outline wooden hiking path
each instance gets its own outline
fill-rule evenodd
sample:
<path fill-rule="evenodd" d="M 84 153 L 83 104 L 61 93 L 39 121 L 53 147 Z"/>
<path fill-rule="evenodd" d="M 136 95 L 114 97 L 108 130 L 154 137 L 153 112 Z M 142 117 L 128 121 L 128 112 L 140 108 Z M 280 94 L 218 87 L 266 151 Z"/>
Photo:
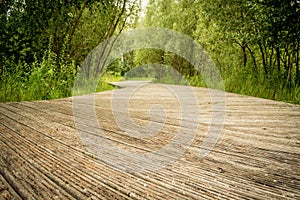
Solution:
<path fill-rule="evenodd" d="M 200 123 L 196 126 L 192 124 L 193 119 L 182 119 L 190 122 L 191 126 L 184 127 L 185 134 L 191 134 L 195 126 L 197 133 L 191 144 L 181 147 L 186 150 L 183 155 L 159 169 L 147 172 L 122 170 L 111 165 L 108 161 L 119 161 L 126 158 L 114 157 L 113 152 L 109 152 L 102 157 L 91 151 L 76 129 L 77 125 L 74 120 L 72 98 L 67 98 L 49 101 L 41 101 L 14 103 L 0 103 L 0 110 L 0 199 L 300 199 L 300 106 L 230 93 L 226 93 L 226 109 L 224 126 L 215 146 L 207 156 L 203 158 L 199 157 L 199 153 L 213 117 L 211 103 L 208 90 L 203 88 L 192 88 L 197 97 L 197 101 L 189 101 L 188 95 L 179 102 L 176 98 L 181 95 L 174 94 L 173 89 L 178 93 L 183 93 L 189 88 L 185 86 L 177 86 L 154 84 L 146 84 L 142 81 L 144 85 L 136 89 L 127 101 L 129 108 L 118 107 L 118 101 L 126 99 L 126 95 L 116 96 L 113 90 L 95 94 L 95 108 L 97 119 L 106 138 L 114 145 L 120 149 L 142 155 L 146 152 L 156 152 L 167 144 L 175 135 L 182 123 L 181 103 L 197 105 L 199 109 Z M 162 126 L 156 134 L 146 138 L 129 133 L 131 123 L 146 127 Z M 88 131 L 97 129 L 89 125 L 88 116 L 82 113 L 76 118 Z M 138 85 L 142 82 L 123 82 L 124 88 L 118 90 L 126 93 L 132 85 Z M 77 104 L 88 110 L 91 106 L 84 99 L 92 98 L 92 95 L 82 96 L 81 104 Z M 116 122 L 117 111 L 124 114 L 129 113 L 130 119 L 122 119 Z M 165 116 L 157 109 L 149 109 L 154 105 L 158 104 L 165 109 Z M 120 123 L 129 124 L 125 130 L 120 127 Z M 149 165 L 157 164 L 150 160 Z M 160 117 L 165 117 L 162 122 Z"/>

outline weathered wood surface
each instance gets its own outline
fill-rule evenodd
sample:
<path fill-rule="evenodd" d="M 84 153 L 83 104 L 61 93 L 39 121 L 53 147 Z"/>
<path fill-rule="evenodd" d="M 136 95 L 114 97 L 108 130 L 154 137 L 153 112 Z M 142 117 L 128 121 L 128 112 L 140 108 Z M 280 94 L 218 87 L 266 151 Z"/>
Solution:
<path fill-rule="evenodd" d="M 106 163 L 105 159 L 94 156 L 87 151 L 76 130 L 72 108 L 72 98 L 68 98 L 51 101 L 42 101 L 15 103 L 0 103 L 0 149 L 1 153 L 0 164 L 0 199 L 180 199 L 300 199 L 300 106 L 279 102 L 234 94 L 226 93 L 226 117 L 223 131 L 216 145 L 207 157 L 200 159 L 198 153 L 210 123 L 211 117 L 211 107 L 209 95 L 206 88 L 193 88 L 198 98 L 200 117 L 197 135 L 192 144 L 188 146 L 184 155 L 163 168 L 152 172 L 142 173 L 127 172 L 114 168 Z M 97 117 L 106 136 L 117 146 L 134 152 L 145 151 L 152 152 L 167 144 L 180 124 L 180 107 L 174 95 L 168 90 L 168 86 L 156 84 L 150 84 L 137 90 L 130 100 L 130 107 L 129 111 L 131 118 L 135 123 L 145 126 L 152 120 L 148 111 L 152 104 L 160 104 L 166 110 L 166 119 L 163 127 L 155 137 L 139 139 L 122 131 L 114 121 L 111 104 L 113 91 L 109 91 L 95 94 L 95 100 Z M 177 86 L 178 91 L 184 91 L 187 87 Z"/>

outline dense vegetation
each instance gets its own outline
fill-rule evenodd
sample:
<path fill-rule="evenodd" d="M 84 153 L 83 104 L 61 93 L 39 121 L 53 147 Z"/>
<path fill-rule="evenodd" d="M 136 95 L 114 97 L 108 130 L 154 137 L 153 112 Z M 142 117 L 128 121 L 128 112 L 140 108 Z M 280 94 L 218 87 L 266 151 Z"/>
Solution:
<path fill-rule="evenodd" d="M 63 1 L 59 0 L 48 1 L 40 0 L 4 0 L 0 2 L 0 76 L 0 101 L 16 101 L 42 99 L 50 99 L 70 96 L 75 75 L 78 71 L 80 65 L 89 52 L 98 44 L 115 34 L 119 33 L 129 25 L 136 15 L 138 7 L 133 1 L 125 0 L 67 0 Z"/>
<path fill-rule="evenodd" d="M 299 65 L 300 19 L 299 0 L 230 0 L 226 1 L 216 0 L 150 0 L 143 18 L 137 18 L 141 2 L 126 0 L 69 0 L 64 2 L 57 0 L 52 1 L 36 0 L 5 0 L 0 2 L 0 23 L 1 27 L 0 34 L 0 101 L 8 101 L 57 98 L 71 95 L 71 91 L 74 78 L 82 61 L 95 46 L 106 39 L 129 28 L 144 27 L 161 27 L 176 30 L 191 37 L 207 50 L 220 71 L 227 91 L 296 103 L 300 103 L 300 72 Z M 127 54 L 107 68 L 107 76 L 138 74 L 134 67 L 149 63 L 157 63 L 168 66 L 172 66 L 193 85 L 205 86 L 201 76 L 190 63 L 177 55 L 157 49 L 145 49 Z M 158 70 L 149 66 L 142 74 L 150 78 L 163 79 L 158 73 L 164 71 L 166 75 L 172 71 L 167 68 Z"/>
<path fill-rule="evenodd" d="M 227 91 L 273 99 L 287 101 L 296 103 L 300 103 L 300 71 L 299 67 L 300 15 L 300 2 L 295 0 L 230 0 L 226 1 L 214 0 L 152 0 L 147 10 L 146 16 L 141 25 L 144 26 L 155 26 L 173 29 L 188 35 L 201 44 L 209 53 L 218 67 L 222 75 L 225 85 Z M 176 55 L 165 54 L 166 52 L 160 52 L 156 50 L 149 53 L 149 51 L 143 51 L 137 52 L 136 56 L 138 61 L 145 60 L 150 63 L 161 57 L 165 58 L 163 63 L 167 65 L 173 66 L 182 74 L 190 78 L 190 82 L 195 85 L 203 85 L 203 81 L 200 81 L 198 73 L 192 70 L 192 66 L 181 58 Z"/>

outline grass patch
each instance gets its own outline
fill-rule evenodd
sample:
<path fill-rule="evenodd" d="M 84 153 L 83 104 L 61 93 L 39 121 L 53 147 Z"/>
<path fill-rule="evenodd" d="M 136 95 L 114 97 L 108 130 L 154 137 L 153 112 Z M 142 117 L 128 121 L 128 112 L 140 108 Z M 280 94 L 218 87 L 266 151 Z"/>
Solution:
<path fill-rule="evenodd" d="M 249 75 L 250 76 L 233 76 L 228 78 L 224 80 L 225 87 L 227 92 L 231 92 L 241 94 L 252 96 L 279 101 L 282 101 L 295 104 L 300 104 L 300 86 L 296 84 L 291 83 L 287 84 L 286 80 L 270 78 L 268 79 L 263 77 L 259 77 L 255 78 Z"/>
<path fill-rule="evenodd" d="M 62 98 L 80 94 L 85 94 L 115 89 L 113 85 L 107 83 L 122 80 L 121 76 L 105 73 L 101 76 L 100 81 L 96 80 L 85 80 L 77 87 L 81 89 L 77 91 L 73 88 L 75 78 L 81 78 L 79 76 L 78 68 L 73 61 L 68 61 L 61 58 L 66 57 L 62 54 L 60 58 L 51 50 L 52 48 L 50 44 L 48 50 L 45 51 L 43 58 L 39 60 L 36 58 L 34 62 L 30 64 L 24 63 L 19 63 L 16 67 L 10 67 L 16 65 L 8 62 L 4 67 L 0 79 L 0 102 L 18 102 L 23 101 L 46 100 Z M 87 86 L 86 90 L 82 90 L 80 86 Z M 12 71 L 6 70 L 8 69 L 15 69 Z"/>
<path fill-rule="evenodd" d="M 3 67 L 3 71 L 0 78 L 0 101 L 3 102 L 20 101 L 43 100 L 54 99 L 66 97 L 71 95 L 72 89 L 72 85 L 76 74 L 77 68 L 74 62 L 70 61 L 63 60 L 57 57 L 55 53 L 51 51 L 51 46 L 49 46 L 49 50 L 46 51 L 42 60 L 37 60 L 37 57 L 34 62 L 30 64 L 24 63 L 20 63 L 16 66 L 15 66 L 13 71 L 8 71 L 6 67 Z M 6 64 L 9 65 L 10 63 Z"/>
<path fill-rule="evenodd" d="M 124 78 L 122 76 L 110 74 L 109 73 L 105 73 L 100 79 L 100 81 L 98 83 L 96 90 L 96 92 L 100 92 L 104 91 L 111 90 L 115 89 L 115 86 L 111 85 L 110 82 L 118 82 L 124 80 Z"/>

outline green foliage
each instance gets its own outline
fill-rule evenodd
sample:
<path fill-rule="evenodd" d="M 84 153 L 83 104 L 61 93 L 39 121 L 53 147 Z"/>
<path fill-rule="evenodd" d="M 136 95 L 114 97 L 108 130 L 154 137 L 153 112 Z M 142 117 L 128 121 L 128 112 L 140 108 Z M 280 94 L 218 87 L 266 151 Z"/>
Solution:
<path fill-rule="evenodd" d="M 0 101 L 4 102 L 7 101 L 17 101 L 40 100 L 53 99 L 65 97 L 70 96 L 73 82 L 76 74 L 77 69 L 75 63 L 66 61 L 64 59 L 60 59 L 57 63 L 57 56 L 51 49 L 51 45 L 49 45 L 48 50 L 46 50 L 43 57 L 40 62 L 36 57 L 34 62 L 30 64 L 20 62 L 13 73 L 5 68 L 2 74 L 2 80 L 0 84 Z M 27 73 L 23 69 L 28 69 Z M 64 52 L 64 49 L 61 50 Z"/>
<path fill-rule="evenodd" d="M 87 76 L 80 70 L 77 75 L 76 78 L 77 78 L 81 81 L 76 81 L 75 84 L 72 89 L 72 95 L 75 96 L 79 95 L 88 94 L 110 90 L 112 90 L 116 87 L 110 83 L 115 82 L 122 81 L 124 78 L 118 74 L 115 73 L 111 71 L 107 70 L 102 74 L 96 77 L 91 77 L 87 78 Z"/>
<path fill-rule="evenodd" d="M 230 0 L 226 1 L 218 0 L 198 0 L 194 1 L 174 0 L 159 0 L 157 1 L 150 1 L 146 14 L 145 19 L 141 22 L 141 26 L 151 26 L 167 28 L 176 30 L 191 37 L 202 45 L 216 64 L 222 76 L 227 91 L 284 101 L 299 103 L 300 71 L 299 63 L 300 25 L 300 16 L 299 1 L 291 0 L 256 0 L 252 1 L 244 0 Z M 191 85 L 200 86 L 205 86 L 206 84 L 201 75 L 192 70 L 192 66 L 179 56 L 157 51 L 141 50 L 135 53 L 135 64 L 140 65 L 143 63 L 158 63 L 172 66 L 183 75 L 188 78 Z M 175 42 L 170 39 L 170 44 Z"/>
<path fill-rule="evenodd" d="M 150 0 L 144 19 L 138 20 L 137 15 L 140 9 L 140 1 L 116 0 L 97 1 L 93 0 L 72 0 L 64 2 L 59 0 L 50 1 L 36 0 L 7 0 L 0 3 L 0 97 L 0 101 L 15 101 L 59 98 L 71 95 L 72 87 L 74 94 L 78 94 L 113 89 L 106 81 L 125 75 L 128 78 L 149 78 L 158 82 L 166 83 L 185 84 L 182 77 L 186 77 L 190 84 L 196 86 L 203 86 L 207 85 L 197 70 L 187 61 L 175 54 L 157 49 L 145 49 L 129 53 L 110 64 L 102 77 L 94 77 L 95 71 L 103 73 L 106 57 L 97 52 L 79 71 L 77 67 L 96 46 L 110 37 L 118 34 L 126 28 L 134 28 L 140 26 L 152 26 L 173 29 L 189 36 L 200 43 L 210 55 L 221 73 L 227 91 L 296 103 L 299 103 L 300 73 L 299 61 L 300 29 L 300 16 L 299 1 L 293 0 L 230 0 L 226 1 L 218 0 Z M 75 76 L 82 79 L 81 86 L 87 86 L 83 91 L 77 91 L 78 85 L 73 86 Z M 173 74 L 172 70 L 161 66 L 172 66 L 179 75 Z M 164 45 L 173 45 L 177 43 L 171 39 Z M 96 62 L 94 71 L 90 72 L 91 63 Z M 109 52 L 112 43 L 103 47 Z M 152 63 L 158 63 L 160 67 L 153 67 Z M 135 66 L 144 66 L 148 67 L 135 69 Z M 160 38 L 157 34 L 157 43 Z"/>
<path fill-rule="evenodd" d="M 0 6 L 0 50 L 0 68 L 3 68 L 7 59 L 11 64 L 5 66 L 7 70 L 12 72 L 14 66 L 21 62 L 25 62 L 29 64 L 35 61 L 34 56 L 36 56 L 40 61 L 50 41 L 51 43 L 53 52 L 57 55 L 57 60 L 64 56 L 61 50 L 65 44 L 65 50 L 69 56 L 69 60 L 74 60 L 76 64 L 80 64 L 92 49 L 100 43 L 113 35 L 118 33 L 124 29 L 126 21 L 129 17 L 134 18 L 137 3 L 125 0 L 107 0 L 103 1 L 89 0 L 70 0 L 65 2 L 60 0 L 49 1 L 39 0 L 23 0 L 21 1 L 7 0 Z M 69 35 L 67 43 L 65 43 L 65 39 Z M 50 36 L 53 40 L 49 41 Z"/>
<path fill-rule="evenodd" d="M 201 76 L 197 75 L 195 75 L 193 76 L 188 78 L 189 84 L 192 86 L 202 87 L 206 87 L 207 86 L 204 80 Z"/>
<path fill-rule="evenodd" d="M 98 83 L 96 90 L 96 92 L 100 92 L 110 90 L 116 89 L 114 88 L 116 87 L 109 83 L 114 82 L 118 82 L 123 80 L 123 77 L 119 75 L 115 75 L 107 73 L 104 73 L 104 75 L 102 75 L 99 82 Z"/>
<path fill-rule="evenodd" d="M 255 78 L 250 74 L 243 74 L 245 75 L 236 74 L 231 76 L 224 80 L 226 88 L 226 91 L 230 91 L 230 92 L 243 94 L 251 96 L 255 96 L 263 98 L 276 100 L 279 101 L 283 101 L 291 103 L 300 104 L 300 86 L 295 84 L 287 87 L 285 80 L 275 79 L 266 79 L 263 77 L 259 77 Z"/>
<path fill-rule="evenodd" d="M 151 81 L 156 83 L 169 84 L 185 85 L 188 83 L 185 79 L 181 74 L 171 67 L 161 64 L 153 64 L 149 63 L 149 64 L 142 65 L 138 67 L 136 67 L 132 69 L 125 74 L 125 79 L 128 80 L 146 80 Z"/>
<path fill-rule="evenodd" d="M 7 0 L 0 3 L 0 71 L 1 101 L 16 101 L 59 98 L 63 97 L 70 96 L 73 86 L 74 78 L 76 74 L 82 75 L 86 69 L 79 71 L 77 66 L 81 64 L 87 55 L 100 43 L 123 30 L 127 22 L 136 20 L 136 14 L 139 8 L 137 3 L 133 1 L 123 0 L 107 0 L 103 1 L 91 0 L 70 0 L 66 1 L 56 0 L 52 1 L 36 0 Z M 102 66 L 98 66 L 100 72 L 102 72 L 105 61 Z M 105 60 L 100 54 L 99 59 Z M 99 88 L 106 88 L 103 85 Z M 104 47 L 109 49 L 109 46 Z"/>

